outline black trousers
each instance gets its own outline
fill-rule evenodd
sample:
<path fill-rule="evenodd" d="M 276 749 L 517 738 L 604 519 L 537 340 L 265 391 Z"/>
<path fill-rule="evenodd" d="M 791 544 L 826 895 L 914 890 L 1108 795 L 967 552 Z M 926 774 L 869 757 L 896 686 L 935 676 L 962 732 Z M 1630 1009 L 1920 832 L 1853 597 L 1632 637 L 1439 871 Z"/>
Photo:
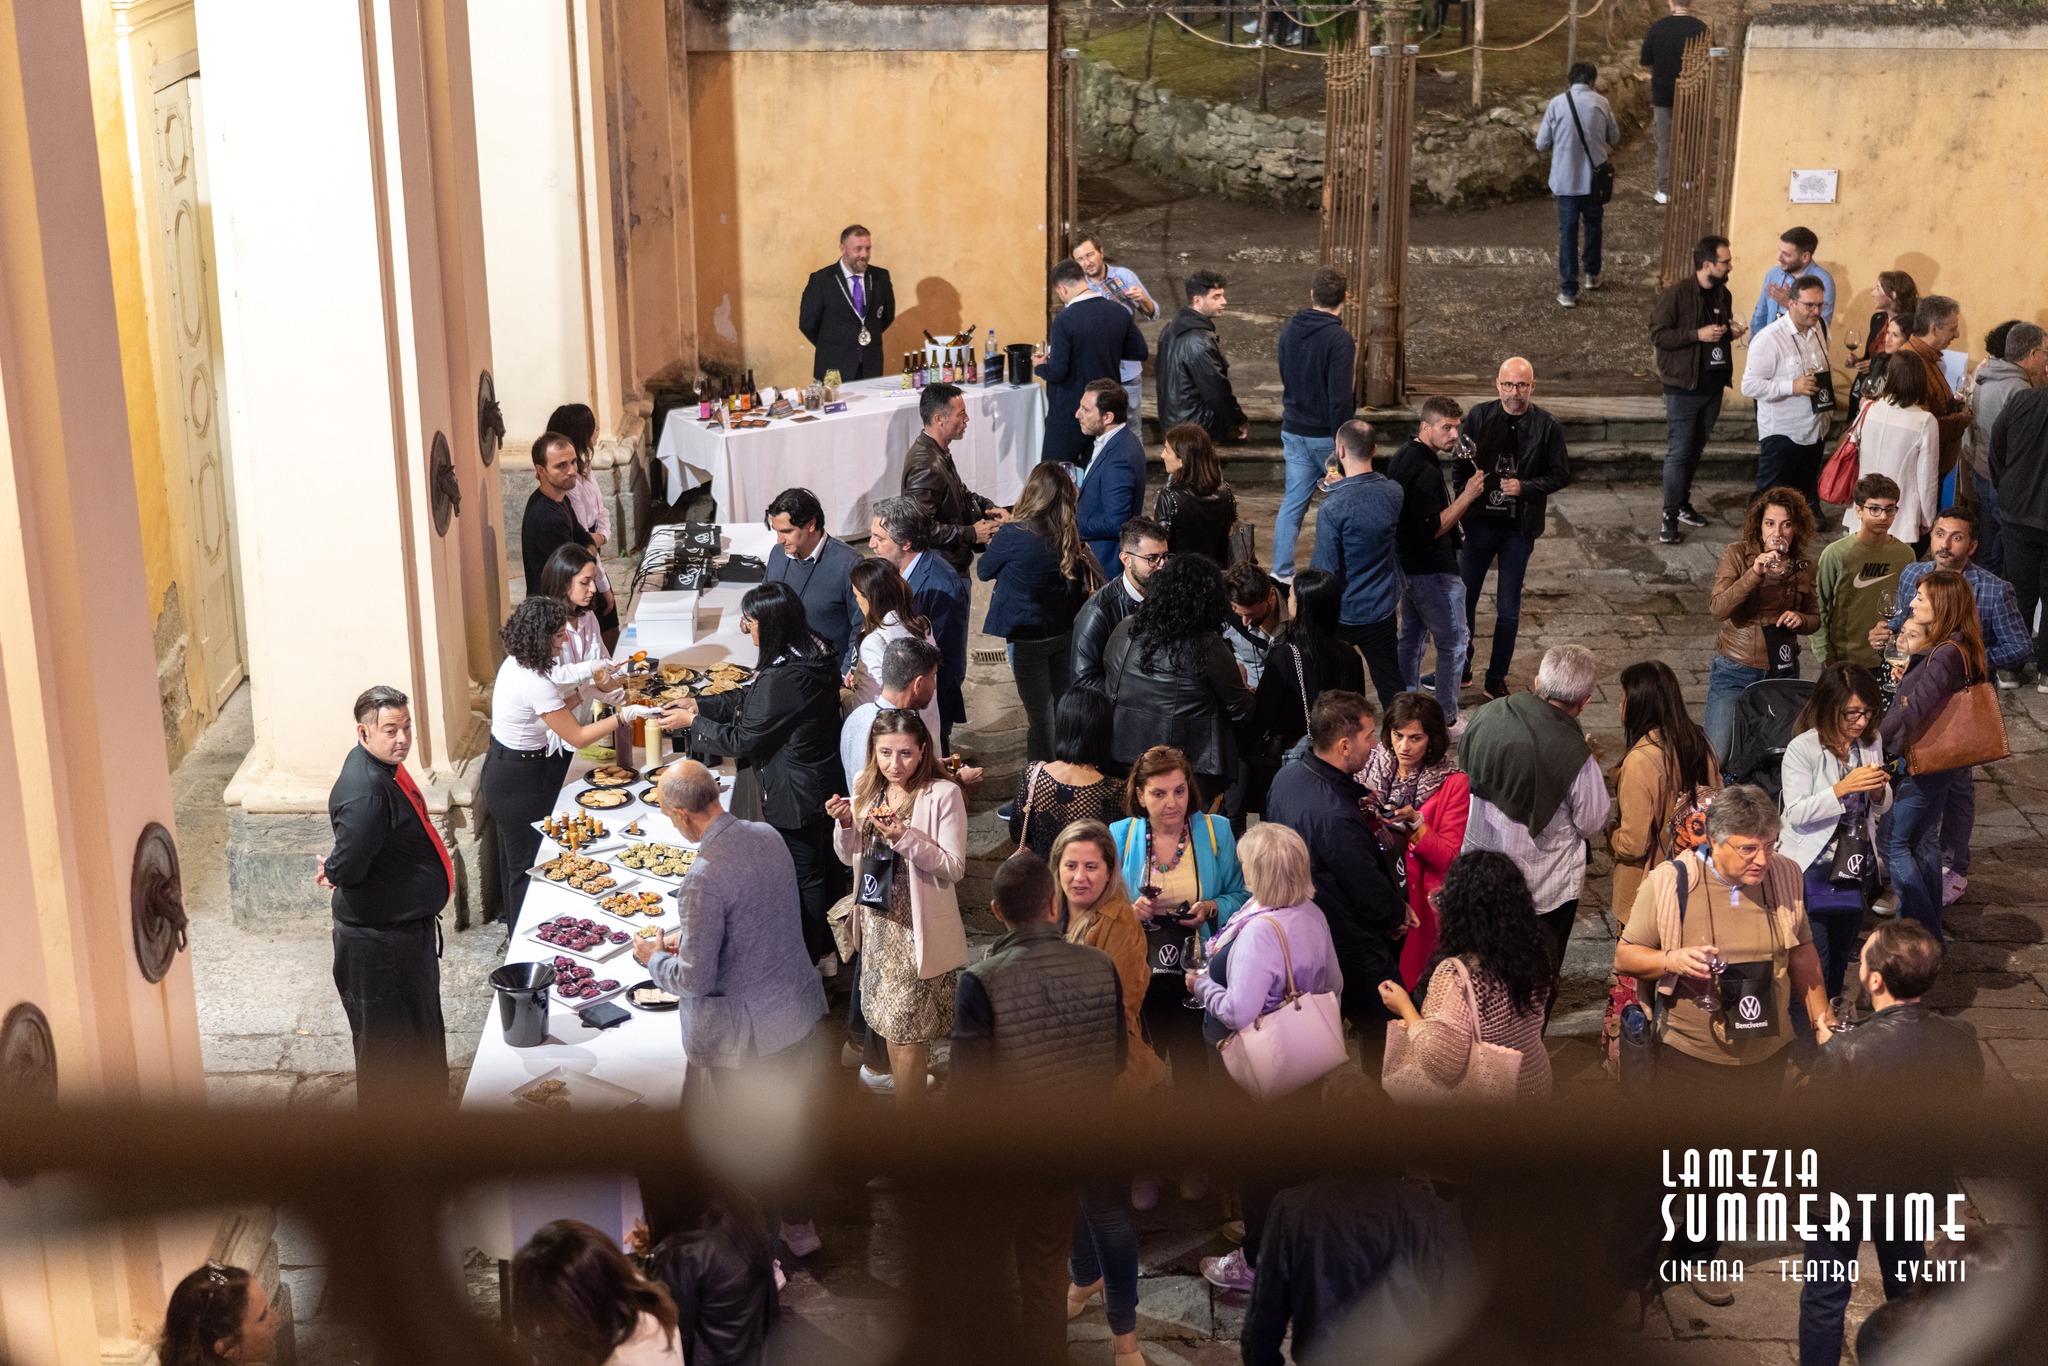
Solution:
<path fill-rule="evenodd" d="M 1549 911 L 1539 913 L 1537 918 L 1552 939 L 1555 949 L 1549 996 L 1545 1011 L 1546 1026 L 1555 1001 L 1561 977 L 1561 970 L 1579 905 L 1579 898 L 1574 898 Z"/>
<path fill-rule="evenodd" d="M 1360 625 L 1348 623 L 1339 624 L 1338 633 L 1341 638 L 1358 647 L 1365 658 L 1380 707 L 1384 709 L 1404 688 L 1398 656 L 1398 615 L 1390 614 L 1381 620 Z"/>
<path fill-rule="evenodd" d="M 448 1078 L 444 1024 L 439 989 L 439 920 L 420 920 L 378 928 L 332 924 L 333 978 L 350 1025 L 355 1055 L 358 1105 L 400 1099 L 415 1101 L 427 1090 L 445 1096 Z"/>
<path fill-rule="evenodd" d="M 1392 943 L 1382 944 L 1336 944 L 1337 964 L 1344 980 L 1339 1003 L 1342 1017 L 1349 1022 L 1359 1039 L 1361 1068 L 1376 1088 L 1380 1078 L 1387 1026 L 1394 1017 L 1379 996 L 1379 982 L 1400 979 L 1397 948 Z"/>
<path fill-rule="evenodd" d="M 2004 576 L 2012 586 L 2022 622 L 2028 628 L 2032 627 L 2037 604 L 2048 598 L 2048 532 L 2007 520 L 2003 525 L 2004 557 Z M 2035 635 L 2034 654 L 2037 669 L 2048 676 L 2048 625 L 2044 625 Z"/>
<path fill-rule="evenodd" d="M 795 867 L 806 950 L 814 962 L 837 951 L 826 920 L 826 912 L 837 899 L 847 871 L 833 845 L 834 822 L 827 816 L 794 829 L 776 828 L 789 850 Z"/>
<path fill-rule="evenodd" d="M 1183 1097 L 1194 1095 L 1209 1084 L 1207 1046 L 1202 1033 L 1203 1012 L 1186 1008 L 1188 994 L 1183 977 L 1158 973 L 1151 976 L 1141 1008 L 1141 1022 L 1148 1041 L 1162 1058 L 1171 1062 L 1173 1087 Z"/>
<path fill-rule="evenodd" d="M 574 755 L 570 753 L 532 755 L 504 747 L 493 737 L 488 750 L 481 783 L 485 804 L 496 826 L 501 863 L 504 918 L 509 931 L 515 933 L 529 882 L 525 872 L 534 865 L 542 838 L 534 823 L 547 817 L 553 810 Z"/>

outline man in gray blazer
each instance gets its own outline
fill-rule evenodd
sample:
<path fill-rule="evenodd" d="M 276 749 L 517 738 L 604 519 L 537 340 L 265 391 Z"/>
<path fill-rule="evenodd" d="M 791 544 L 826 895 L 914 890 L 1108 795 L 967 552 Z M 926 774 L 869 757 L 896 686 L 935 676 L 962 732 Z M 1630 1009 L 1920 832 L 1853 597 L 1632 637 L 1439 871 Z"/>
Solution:
<path fill-rule="evenodd" d="M 684 1108 L 714 1100 L 720 1089 L 755 1081 L 779 1088 L 809 1085 L 810 1038 L 828 1003 L 803 939 L 795 868 L 782 837 L 771 826 L 739 819 L 722 809 L 716 777 L 703 764 L 687 760 L 672 764 L 658 787 L 660 808 L 699 855 L 678 889 L 682 926 L 659 939 L 636 939 L 634 955 L 661 989 L 678 996 L 682 1038 L 688 1066 L 683 1091 Z M 808 1217 L 799 1217 L 785 1198 L 783 1238 L 799 1257 L 820 1246 Z"/>

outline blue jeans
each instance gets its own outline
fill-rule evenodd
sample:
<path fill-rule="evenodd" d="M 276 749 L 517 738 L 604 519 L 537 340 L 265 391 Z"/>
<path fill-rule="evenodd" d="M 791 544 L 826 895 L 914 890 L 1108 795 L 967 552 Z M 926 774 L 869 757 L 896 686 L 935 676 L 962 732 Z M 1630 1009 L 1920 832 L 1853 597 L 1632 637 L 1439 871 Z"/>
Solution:
<path fill-rule="evenodd" d="M 1506 677 L 1515 651 L 1523 585 L 1529 560 L 1533 552 L 1533 539 L 1524 534 L 1515 520 L 1468 519 L 1464 522 L 1465 540 L 1460 553 L 1460 572 L 1465 596 L 1464 614 L 1468 638 L 1462 670 L 1468 678 L 1476 645 L 1476 615 L 1478 598 L 1489 568 L 1497 558 L 1499 570 L 1496 586 L 1496 620 L 1485 678 L 1487 690 L 1497 695 L 1506 692 Z"/>
<path fill-rule="evenodd" d="M 1407 576 L 1402 596 L 1398 650 L 1399 667 L 1404 688 L 1419 692 L 1425 632 L 1435 649 L 1440 666 L 1462 665 L 1470 639 L 1464 611 L 1465 595 L 1463 580 L 1451 572 Z M 1447 725 L 1456 722 L 1460 690 L 1446 668 L 1438 675 L 1434 691 Z"/>
<path fill-rule="evenodd" d="M 2002 521 L 1996 488 L 1985 475 L 1972 472 L 1972 484 L 1978 500 L 1980 533 L 1979 545 L 1974 557 L 1975 563 L 1995 574 L 2003 576 L 2002 536 Z"/>
<path fill-rule="evenodd" d="M 1855 953 L 1864 912 L 1862 908 L 1829 910 L 1815 910 L 1809 907 L 1808 918 L 1814 948 L 1820 961 L 1830 1001 L 1844 992 L 1847 964 Z"/>
<path fill-rule="evenodd" d="M 1559 269 L 1562 294 L 1574 298 L 1578 290 L 1581 259 L 1586 275 L 1598 277 L 1602 268 L 1602 238 L 1604 205 L 1597 203 L 1591 195 L 1559 195 L 1557 199 L 1559 218 Z M 1583 254 L 1580 248 L 1580 227 L 1583 223 Z"/>
<path fill-rule="evenodd" d="M 1898 782 L 1892 811 L 1888 854 L 1892 879 L 1899 896 L 1899 917 L 1918 921 L 1941 942 L 1942 930 L 1941 820 L 1958 774 L 1967 770 L 1912 775 Z"/>
<path fill-rule="evenodd" d="M 1285 485 L 1275 524 L 1272 557 L 1272 574 L 1279 579 L 1290 583 L 1295 572 L 1295 544 L 1317 484 L 1324 476 L 1325 462 L 1334 450 L 1334 438 L 1300 436 L 1282 431 Z"/>
<path fill-rule="evenodd" d="M 1076 1286 L 1090 1286 L 1098 1279 L 1104 1282 L 1105 1317 L 1113 1335 L 1135 1332 L 1139 1262 L 1138 1236 L 1135 1215 L 1129 1203 L 1129 1179 L 1096 1179 L 1084 1184 L 1078 1196 L 1070 1253 L 1070 1278 Z"/>
<path fill-rule="evenodd" d="M 1799 1336 L 1799 1366 L 1839 1366 L 1843 1347 L 1845 1315 L 1853 1287 L 1847 1276 L 1847 1263 L 1859 1261 L 1860 1237 L 1840 1241 L 1820 1240 L 1805 1243 L 1805 1255 L 1810 1263 L 1821 1263 L 1824 1278 L 1803 1281 L 1800 1293 Z M 1897 1274 L 1901 1261 L 1919 1262 L 1927 1253 L 1923 1244 L 1878 1239 L 1874 1245 L 1886 1301 L 1899 1299 L 1911 1294 L 1911 1282 Z M 1861 1206 L 1851 1197 L 1851 1233 L 1861 1234 Z M 1873 1233 L 1881 1230 L 1881 1213 L 1873 1213 Z M 1825 1210 L 1830 1202 L 1823 1198 L 1818 1208 Z M 1864 1275 L 1874 1268 L 1861 1268 Z"/>
<path fill-rule="evenodd" d="M 1967 876 L 1970 868 L 1970 853 L 1976 807 L 1973 772 L 1968 769 L 1958 769 L 1942 816 L 1940 842 L 1943 862 L 1957 874 Z"/>
<path fill-rule="evenodd" d="M 1689 504 L 1690 488 L 1703 452 L 1721 408 L 1723 391 L 1718 389 L 1705 393 L 1677 389 L 1666 386 L 1663 393 L 1667 416 L 1668 439 L 1662 478 L 1663 503 L 1662 514 L 1667 523 Z"/>
<path fill-rule="evenodd" d="M 1749 685 L 1769 676 L 1766 669 L 1741 665 L 1717 652 L 1712 661 L 1703 727 L 1718 761 L 1724 765 L 1728 762 L 1737 698 Z"/>

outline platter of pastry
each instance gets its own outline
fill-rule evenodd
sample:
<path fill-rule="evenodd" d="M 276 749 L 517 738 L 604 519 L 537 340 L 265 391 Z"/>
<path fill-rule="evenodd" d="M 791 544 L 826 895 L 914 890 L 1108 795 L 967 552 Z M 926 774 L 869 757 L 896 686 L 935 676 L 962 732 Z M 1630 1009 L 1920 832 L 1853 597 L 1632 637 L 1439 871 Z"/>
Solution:
<path fill-rule="evenodd" d="M 639 1104 L 643 1098 L 640 1094 L 590 1075 L 556 1067 L 513 1091 L 512 1098 L 522 1105 L 551 1113 L 598 1112 L 623 1109 Z"/>
<path fill-rule="evenodd" d="M 597 788 L 620 788 L 628 786 L 639 779 L 638 770 L 614 764 L 605 764 L 594 768 L 585 775 L 585 781 L 591 786 Z"/>
<path fill-rule="evenodd" d="M 649 1012 L 669 1012 L 679 1008 L 680 998 L 662 989 L 651 980 L 646 980 L 628 988 L 625 997 L 628 1004 L 637 1009 Z"/>
<path fill-rule="evenodd" d="M 578 805 L 588 809 L 609 810 L 630 805 L 634 798 L 630 791 L 614 788 L 586 788 L 576 794 L 575 799 Z"/>
<path fill-rule="evenodd" d="M 620 845 L 624 842 L 616 838 L 606 823 L 585 812 L 552 815 L 532 825 L 547 839 L 559 846 L 579 852 L 591 852 Z"/>
<path fill-rule="evenodd" d="M 592 898 L 610 894 L 633 886 L 638 879 L 624 874 L 605 861 L 569 851 L 541 863 L 528 870 L 528 875 L 536 880 Z"/>
<path fill-rule="evenodd" d="M 618 865 L 652 879 L 668 882 L 679 882 L 698 858 L 697 851 L 655 841 L 648 841 L 631 846 L 616 856 Z"/>

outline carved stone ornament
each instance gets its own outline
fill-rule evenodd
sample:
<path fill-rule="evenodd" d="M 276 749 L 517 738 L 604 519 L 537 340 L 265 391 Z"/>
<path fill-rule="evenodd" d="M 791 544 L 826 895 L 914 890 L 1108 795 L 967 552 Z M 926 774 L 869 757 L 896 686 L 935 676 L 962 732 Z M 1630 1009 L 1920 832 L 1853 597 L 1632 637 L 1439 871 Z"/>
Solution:
<path fill-rule="evenodd" d="M 461 498 L 459 480 L 454 469 L 451 449 L 445 434 L 437 431 L 431 444 L 429 466 L 430 492 L 434 524 L 437 534 L 445 536 L 453 516 L 459 515 Z"/>
<path fill-rule="evenodd" d="M 187 916 L 182 900 L 182 885 L 179 858 L 174 838 L 162 824 L 154 822 L 146 826 L 138 841 L 131 874 L 131 911 L 135 949 L 140 969 L 147 981 L 158 984 L 167 974 L 177 953 L 187 947 Z"/>

